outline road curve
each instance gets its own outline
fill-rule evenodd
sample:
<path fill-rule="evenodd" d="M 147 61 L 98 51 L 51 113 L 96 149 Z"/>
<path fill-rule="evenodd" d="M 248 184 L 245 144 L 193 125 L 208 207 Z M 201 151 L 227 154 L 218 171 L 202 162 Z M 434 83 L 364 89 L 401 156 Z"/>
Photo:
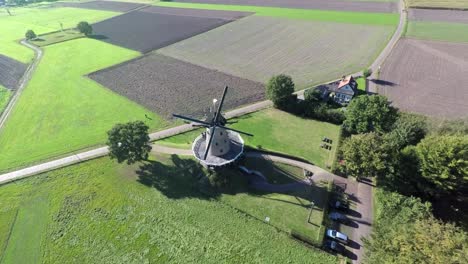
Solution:
<path fill-rule="evenodd" d="M 0 132 L 3 127 L 12 110 L 18 99 L 21 93 L 24 89 L 31 78 L 33 73 L 42 57 L 43 53 L 41 49 L 31 44 L 24 40 L 23 39 L 20 43 L 25 46 L 34 50 L 35 56 L 32 63 L 30 64 L 20 80 L 18 88 L 9 102 L 5 109 L 0 116 Z"/>

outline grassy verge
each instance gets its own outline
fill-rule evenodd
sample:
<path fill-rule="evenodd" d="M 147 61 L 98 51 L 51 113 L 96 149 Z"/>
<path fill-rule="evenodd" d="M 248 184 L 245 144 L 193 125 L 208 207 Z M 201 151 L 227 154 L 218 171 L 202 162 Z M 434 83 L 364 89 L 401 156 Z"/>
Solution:
<path fill-rule="evenodd" d="M 52 157 L 105 142 L 106 138 L 106 133 L 115 123 L 136 120 L 144 120 L 153 130 L 166 127 L 167 123 L 155 114 L 135 103 L 103 87 L 97 83 L 83 76 L 88 73 L 136 57 L 139 53 L 111 45 L 95 40 L 84 38 L 45 47 L 43 57 L 31 80 L 19 99 L 0 134 L 0 170 L 16 167 Z M 145 114 L 152 119 L 146 119 Z"/>
<path fill-rule="evenodd" d="M 1 114 L 7 105 L 12 94 L 12 92 L 1 85 L 0 86 L 0 114 Z"/>
<path fill-rule="evenodd" d="M 306 247 L 290 239 L 288 235 L 277 231 L 272 227 L 245 215 L 213 197 L 206 197 L 198 192 L 196 186 L 198 173 L 203 172 L 198 163 L 191 159 L 182 159 L 176 156 L 162 156 L 153 157 L 154 161 L 132 166 L 119 165 L 106 158 L 98 159 L 33 177 L 0 187 L 0 217 L 8 210 L 19 207 L 20 211 L 34 210 L 27 203 L 33 193 L 39 197 L 46 197 L 47 201 L 39 206 L 46 215 L 32 214 L 29 221 L 45 221 L 48 228 L 33 230 L 42 236 L 40 252 L 44 263 L 66 263 L 72 260 L 77 260 L 81 263 L 173 263 L 220 263 L 224 262 L 237 263 L 337 263 L 336 257 Z M 13 254 L 11 260 L 18 264 L 22 256 Z M 22 230 L 15 227 L 12 236 L 19 236 Z M 35 263 L 32 259 L 26 263 Z"/>
<path fill-rule="evenodd" d="M 70 28 L 75 27 L 77 23 L 84 20 L 92 23 L 112 17 L 119 14 L 115 12 L 93 10 L 72 8 L 47 8 L 20 7 L 16 8 L 10 8 L 11 16 L 4 12 L 0 12 L 0 54 L 8 56 L 25 63 L 29 63 L 34 55 L 32 50 L 19 44 L 18 40 L 23 38 L 27 30 L 31 29 L 38 35 L 54 31 L 61 30 L 61 23 L 64 28 Z"/>
<path fill-rule="evenodd" d="M 331 11 L 304 9 L 281 8 L 273 7 L 245 6 L 239 5 L 227 5 L 207 4 L 189 3 L 167 2 L 159 2 L 154 5 L 169 7 L 202 9 L 215 10 L 242 11 L 243 12 L 254 12 L 260 16 L 266 16 L 305 20 L 322 21 L 336 22 L 340 23 L 357 24 L 384 25 L 397 25 L 399 20 L 399 14 L 381 13 L 351 12 Z"/>
<path fill-rule="evenodd" d="M 33 44 L 40 47 L 49 45 L 62 42 L 84 37 L 84 34 L 81 33 L 75 30 L 67 30 L 63 31 L 60 31 L 41 35 L 37 38 L 33 40 L 29 41 Z"/>
<path fill-rule="evenodd" d="M 284 153 L 305 159 L 321 167 L 331 166 L 331 162 L 335 157 L 339 134 L 339 126 L 324 122 L 308 119 L 301 118 L 285 112 L 274 109 L 269 109 L 261 111 L 230 120 L 230 121 L 237 122 L 229 126 L 255 135 L 252 137 L 243 137 L 246 145 L 255 148 Z M 194 131 L 164 139 L 157 142 L 170 146 L 177 146 L 189 148 L 193 141 L 200 133 L 199 131 Z M 331 152 L 319 147 L 324 137 L 332 139 L 334 143 Z"/>
<path fill-rule="evenodd" d="M 406 1 L 408 6 L 413 7 L 422 7 L 441 8 L 455 8 L 468 9 L 468 1 L 460 0 L 404 0 Z"/>
<path fill-rule="evenodd" d="M 432 22 L 417 22 L 409 21 L 408 24 L 408 28 L 406 34 L 409 37 L 427 40 L 433 40 L 455 42 L 468 42 L 468 34 L 465 33 L 468 32 L 468 24 L 454 23 Z"/>

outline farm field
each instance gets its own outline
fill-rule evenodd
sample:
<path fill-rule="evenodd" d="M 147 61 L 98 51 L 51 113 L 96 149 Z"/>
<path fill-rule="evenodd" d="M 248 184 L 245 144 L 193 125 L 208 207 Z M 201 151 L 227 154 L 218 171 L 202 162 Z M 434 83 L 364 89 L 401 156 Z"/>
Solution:
<path fill-rule="evenodd" d="M 152 50 L 160 48 L 193 36 L 202 33 L 230 22 L 232 20 L 219 18 L 221 14 L 216 14 L 216 11 L 208 11 L 213 13 L 214 18 L 209 18 L 205 10 L 203 17 L 186 15 L 187 11 L 181 10 L 182 15 L 176 15 L 178 9 L 170 10 L 156 7 L 150 7 L 127 13 L 98 23 L 93 25 L 94 34 L 104 41 L 116 45 L 146 53 Z M 230 15 L 227 17 L 239 16 L 242 14 L 238 13 L 235 15 Z M 228 13 L 222 10 L 221 15 Z M 163 13 L 167 10 L 168 14 Z"/>
<path fill-rule="evenodd" d="M 85 36 L 85 35 L 76 30 L 65 30 L 63 31 L 59 31 L 57 32 L 44 34 L 39 36 L 35 39 L 34 40 L 30 40 L 29 42 L 35 45 L 40 47 L 49 45 L 74 39 L 80 38 Z"/>
<path fill-rule="evenodd" d="M 11 230 L 11 232 L 0 232 L 0 242 L 4 241 L 5 247 L 0 247 L 0 255 L 3 263 L 18 263 L 24 259 L 28 262 L 61 263 L 69 262 L 86 263 L 114 263 L 124 261 L 128 263 L 160 262 L 169 263 L 219 263 L 225 261 L 236 263 L 302 263 L 306 262 L 325 263 L 337 263 L 336 257 L 307 247 L 289 238 L 286 233 L 276 231 L 273 227 L 246 215 L 223 202 L 222 194 L 207 196 L 197 191 L 197 179 L 194 174 L 204 173 L 195 160 L 161 155 L 142 165 L 129 166 L 117 164 L 107 158 L 98 159 L 44 174 L 0 187 L 0 220 L 0 230 Z M 30 248 L 20 237 L 33 237 L 38 244 Z"/>
<path fill-rule="evenodd" d="M 342 75 L 356 72 L 368 66 L 384 47 L 394 30 L 393 26 L 368 26 L 348 24 L 317 22 L 258 16 L 250 16 L 164 48 L 156 52 L 211 69 L 215 69 L 236 76 L 258 82 L 265 83 L 271 76 L 282 73 L 291 75 L 296 85 L 297 90 L 303 89 L 308 86 L 339 78 Z"/>
<path fill-rule="evenodd" d="M 109 1 L 91 1 L 87 2 L 80 3 L 72 2 L 63 2 L 54 4 L 54 6 L 65 7 L 83 8 L 88 9 L 102 10 L 118 12 L 128 12 L 134 10 L 134 9 L 143 7 L 146 4 L 131 2 Z"/>
<path fill-rule="evenodd" d="M 253 134 L 253 137 L 243 137 L 246 145 L 255 148 L 284 153 L 303 158 L 316 165 L 323 168 L 331 164 L 336 152 L 336 145 L 338 141 L 340 130 L 339 126 L 324 122 L 308 119 L 304 119 L 282 111 L 274 109 L 268 109 L 230 120 L 234 122 L 239 120 L 239 123 L 233 123 L 230 127 Z M 190 148 L 193 141 L 200 133 L 200 130 L 194 131 L 157 141 L 159 143 L 166 144 L 173 147 L 183 147 Z M 331 151 L 320 148 L 323 137 L 332 139 L 334 143 Z"/>
<path fill-rule="evenodd" d="M 106 133 L 115 123 L 133 120 L 143 120 L 153 129 L 165 127 L 167 123 L 150 111 L 137 104 L 106 89 L 83 75 L 136 57 L 139 53 L 87 38 L 84 38 L 44 47 L 44 56 L 31 80 L 19 99 L 0 134 L 0 170 L 5 170 L 73 151 L 105 142 Z M 146 119 L 145 115 L 152 119 Z"/>
<path fill-rule="evenodd" d="M 445 8 L 468 8 L 468 1 L 466 0 L 406 0 L 408 6 L 413 7 L 426 7 Z"/>
<path fill-rule="evenodd" d="M 263 84 L 243 79 L 208 69 L 158 54 L 150 54 L 139 59 L 130 61 L 119 66 L 106 69 L 90 74 L 90 78 L 121 95 L 144 106 L 169 119 L 173 113 L 202 117 L 212 105 L 212 100 L 221 96 L 223 89 L 227 84 L 230 88 L 229 95 L 225 103 L 224 110 L 232 109 L 247 104 L 264 100 L 265 89 Z"/>
<path fill-rule="evenodd" d="M 468 44 L 428 41 L 409 39 L 401 39 L 388 58 L 382 68 L 380 77 L 387 85 L 379 85 L 379 93 L 383 93 L 400 109 L 427 115 L 449 118 L 457 118 L 466 116 L 468 112 L 468 106 L 466 102 L 468 98 L 468 91 L 464 85 L 468 80 L 466 73 L 468 69 Z"/>
<path fill-rule="evenodd" d="M 320 0 L 273 0 L 275 1 L 267 0 L 245 0 L 241 1 L 231 0 L 178 0 L 174 2 L 195 3 L 217 4 L 232 5 L 262 6 L 264 6 L 287 8 L 293 8 L 327 10 L 351 11 L 374 12 L 379 12 L 383 13 L 388 12 L 397 12 L 397 5 L 392 2 L 363 2 L 355 1 L 333 0 L 322 1 Z"/>
<path fill-rule="evenodd" d="M 254 12 L 256 16 L 260 16 L 277 17 L 293 19 L 317 21 L 324 21 L 341 23 L 354 24 L 387 25 L 397 26 L 399 22 L 399 15 L 391 13 L 352 12 L 321 10 L 306 9 L 288 8 L 268 7 L 255 6 L 235 5 L 204 4 L 194 3 L 166 2 L 158 2 L 153 5 L 160 6 L 182 8 L 202 9 L 213 10 L 237 11 L 246 12 Z"/>
<path fill-rule="evenodd" d="M 468 11 L 446 10 L 436 10 L 414 9 L 409 9 L 409 21 L 406 36 L 413 38 L 428 40 L 433 40 L 455 42 L 468 42 L 468 35 L 464 33 L 468 32 Z"/>
<path fill-rule="evenodd" d="M 1 85 L 0 86 L 0 114 L 2 113 L 9 101 L 10 95 L 11 97 L 12 93 L 9 89 L 7 89 Z"/>
<path fill-rule="evenodd" d="M 59 30 L 61 29 L 60 22 L 66 28 L 75 27 L 78 22 L 85 20 L 91 23 L 106 19 L 119 14 L 114 12 L 69 8 L 51 8 L 29 7 L 22 7 L 20 8 L 10 8 L 10 12 L 14 15 L 10 16 L 5 12 L 0 12 L 0 34 L 3 38 L 0 38 L 0 54 L 2 54 L 24 63 L 29 63 L 34 55 L 32 50 L 21 45 L 17 41 L 23 38 L 26 31 L 30 29 L 34 31 L 37 35 Z"/>
<path fill-rule="evenodd" d="M 13 59 L 0 54 L 0 85 L 9 89 L 13 90 L 17 88 L 19 81 L 23 75 L 27 68 L 27 65 Z"/>

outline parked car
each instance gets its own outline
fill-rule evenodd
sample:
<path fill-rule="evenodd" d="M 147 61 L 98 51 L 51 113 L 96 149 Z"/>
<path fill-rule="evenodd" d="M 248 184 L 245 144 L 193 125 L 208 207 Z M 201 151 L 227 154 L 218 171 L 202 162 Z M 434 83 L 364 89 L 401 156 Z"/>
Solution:
<path fill-rule="evenodd" d="M 348 223 L 349 219 L 344 215 L 338 212 L 331 212 L 329 215 L 329 217 L 331 220 L 343 223 Z"/>
<path fill-rule="evenodd" d="M 327 240 L 326 242 L 325 240 L 325 245 L 326 249 L 336 252 L 341 253 L 344 251 L 344 246 L 340 244 L 335 241 L 331 240 Z"/>
<path fill-rule="evenodd" d="M 338 200 L 331 200 L 329 204 L 330 204 L 331 207 L 336 209 L 343 210 L 347 210 L 349 208 L 349 204 L 346 202 Z"/>
<path fill-rule="evenodd" d="M 326 236 L 335 240 L 343 243 L 346 244 L 348 243 L 348 239 L 347 235 L 346 235 L 335 230 L 329 229 L 327 229 L 326 234 Z"/>

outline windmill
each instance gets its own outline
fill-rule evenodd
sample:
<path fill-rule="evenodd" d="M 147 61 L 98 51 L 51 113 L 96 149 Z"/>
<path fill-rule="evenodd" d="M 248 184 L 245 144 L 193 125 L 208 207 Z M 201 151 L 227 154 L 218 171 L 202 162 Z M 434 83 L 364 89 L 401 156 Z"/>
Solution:
<path fill-rule="evenodd" d="M 196 138 L 192 146 L 192 150 L 195 156 L 205 167 L 214 168 L 228 165 L 237 160 L 242 154 L 244 150 L 244 142 L 240 134 L 250 136 L 254 135 L 247 133 L 224 126 L 228 123 L 221 113 L 228 87 L 226 85 L 220 102 L 217 106 L 218 101 L 214 98 L 212 110 L 205 121 L 204 121 L 175 114 L 172 116 L 188 121 L 193 122 L 193 126 L 205 127 L 206 131 Z"/>

